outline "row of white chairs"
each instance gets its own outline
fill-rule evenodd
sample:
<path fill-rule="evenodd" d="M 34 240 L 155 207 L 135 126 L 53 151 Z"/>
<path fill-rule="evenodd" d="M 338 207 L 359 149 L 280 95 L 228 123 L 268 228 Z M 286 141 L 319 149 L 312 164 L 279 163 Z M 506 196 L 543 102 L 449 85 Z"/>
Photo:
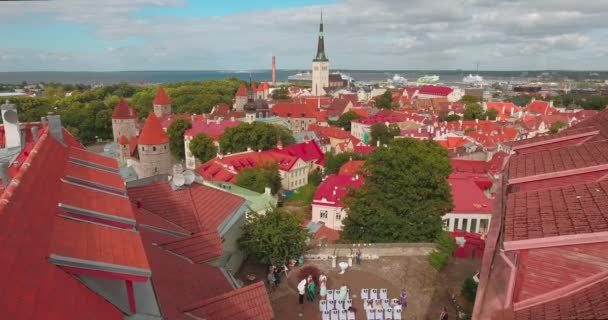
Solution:
<path fill-rule="evenodd" d="M 340 289 L 336 289 L 334 290 L 327 290 L 326 300 L 339 300 Z M 350 290 L 347 290 L 346 300 L 347 299 L 349 299 L 350 295 Z"/>
<path fill-rule="evenodd" d="M 322 320 L 355 320 L 355 314 L 353 311 L 341 310 L 333 310 L 329 311 L 322 311 L 321 314 Z"/>
<path fill-rule="evenodd" d="M 399 299 L 391 299 L 389 302 L 389 299 L 377 299 L 375 300 L 369 299 L 363 301 L 364 308 L 367 309 L 372 309 L 376 308 L 380 305 L 384 308 L 390 308 L 401 307 Z"/>
<path fill-rule="evenodd" d="M 400 308 L 387 308 L 385 309 L 369 309 L 365 310 L 366 314 L 367 320 L 401 320 L 402 318 L 402 309 Z"/>
<path fill-rule="evenodd" d="M 379 299 L 383 299 L 383 300 L 388 298 L 388 291 L 386 288 L 376 289 L 367 289 L 363 288 L 365 289 L 361 289 L 361 296 L 360 294 L 361 299 L 365 300 L 370 299 L 374 300 Z"/>
<path fill-rule="evenodd" d="M 352 305 L 352 301 L 353 300 L 349 299 L 344 301 L 336 300 L 320 300 L 319 305 L 320 311 L 343 310 L 348 310 Z"/>

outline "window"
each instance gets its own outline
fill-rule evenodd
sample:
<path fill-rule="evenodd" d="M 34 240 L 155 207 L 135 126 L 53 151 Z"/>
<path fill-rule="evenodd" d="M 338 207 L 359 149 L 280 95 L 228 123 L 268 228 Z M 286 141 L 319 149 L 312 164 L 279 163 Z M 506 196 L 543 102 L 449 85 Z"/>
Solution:
<path fill-rule="evenodd" d="M 156 147 L 154 146 L 152 147 L 153 151 L 156 151 Z"/>
<path fill-rule="evenodd" d="M 454 220 L 454 224 L 453 228 L 454 230 L 459 229 L 459 218 L 455 218 Z"/>
<path fill-rule="evenodd" d="M 488 228 L 488 224 L 489 220 L 487 219 L 480 219 L 479 228 L 479 233 L 484 233 L 486 232 Z"/>
<path fill-rule="evenodd" d="M 328 212 L 325 210 L 321 210 L 320 213 L 320 218 L 323 219 L 327 219 L 328 217 Z"/>
<path fill-rule="evenodd" d="M 468 231 L 468 227 L 467 229 L 468 223 L 468 219 L 463 219 L 462 222 L 462 227 L 461 229 L 465 231 Z"/>
<path fill-rule="evenodd" d="M 445 219 L 441 222 L 443 222 L 443 229 L 445 230 L 449 230 L 449 221 L 451 220 L 447 219 Z"/>
<path fill-rule="evenodd" d="M 340 212 L 336 212 L 336 220 L 341 220 L 341 216 Z"/>
<path fill-rule="evenodd" d="M 471 227 L 470 231 L 473 232 L 477 232 L 476 228 L 477 226 L 477 219 L 471 219 Z"/>

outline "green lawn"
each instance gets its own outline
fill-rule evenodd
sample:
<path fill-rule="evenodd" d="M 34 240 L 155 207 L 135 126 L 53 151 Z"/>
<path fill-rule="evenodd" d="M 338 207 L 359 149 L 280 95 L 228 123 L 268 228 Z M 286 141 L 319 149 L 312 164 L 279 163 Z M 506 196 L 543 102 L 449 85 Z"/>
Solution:
<path fill-rule="evenodd" d="M 314 196 L 316 189 L 315 185 L 308 184 L 298 189 L 285 201 L 286 205 L 291 206 L 308 207 L 311 203 Z"/>

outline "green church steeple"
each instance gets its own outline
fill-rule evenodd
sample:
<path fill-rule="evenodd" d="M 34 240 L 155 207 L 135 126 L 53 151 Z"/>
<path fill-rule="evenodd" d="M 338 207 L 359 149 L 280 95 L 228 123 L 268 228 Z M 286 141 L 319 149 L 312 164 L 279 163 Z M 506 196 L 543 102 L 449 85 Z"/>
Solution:
<path fill-rule="evenodd" d="M 327 57 L 325 53 L 324 46 L 323 25 L 323 20 L 322 11 L 321 14 L 321 18 L 319 31 L 318 40 L 318 44 L 317 53 L 315 59 L 312 61 L 328 61 Z"/>

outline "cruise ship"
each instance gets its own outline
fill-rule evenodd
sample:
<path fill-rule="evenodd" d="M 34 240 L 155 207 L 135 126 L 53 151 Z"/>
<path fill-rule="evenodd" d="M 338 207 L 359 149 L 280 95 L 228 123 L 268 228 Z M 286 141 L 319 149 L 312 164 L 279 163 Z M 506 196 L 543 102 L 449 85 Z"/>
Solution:
<path fill-rule="evenodd" d="M 302 81 L 303 82 L 312 81 L 312 76 L 311 72 L 298 72 L 297 74 L 288 76 L 288 81 L 291 82 L 298 82 Z"/>
<path fill-rule="evenodd" d="M 479 75 L 474 75 L 470 74 L 462 79 L 463 83 L 468 84 L 479 84 L 483 82 L 483 77 Z"/>
<path fill-rule="evenodd" d="M 422 84 L 424 84 L 435 83 L 439 81 L 439 76 L 435 75 L 426 75 L 417 79 L 417 83 Z"/>

